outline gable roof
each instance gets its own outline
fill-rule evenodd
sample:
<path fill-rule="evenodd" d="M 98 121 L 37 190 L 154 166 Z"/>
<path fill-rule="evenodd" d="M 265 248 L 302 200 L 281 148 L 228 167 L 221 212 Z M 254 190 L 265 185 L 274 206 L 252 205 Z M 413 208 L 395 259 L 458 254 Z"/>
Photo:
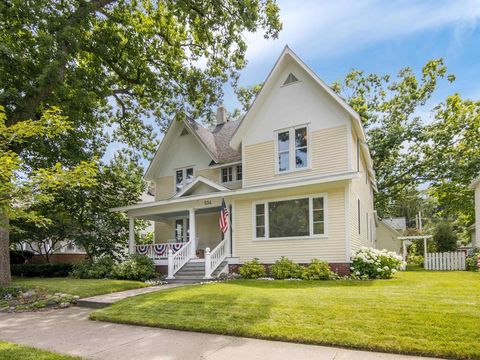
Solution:
<path fill-rule="evenodd" d="M 349 114 L 356 132 L 363 144 L 366 144 L 366 136 L 361 121 L 360 115 L 341 97 L 329 86 L 311 69 L 286 45 L 269 74 L 265 80 L 261 89 L 246 113 L 241 120 L 239 125 L 234 133 L 230 142 L 230 146 L 234 149 L 238 149 L 240 145 L 248 127 L 249 123 L 253 121 L 253 114 L 255 110 L 259 105 L 263 98 L 267 97 L 270 85 L 277 74 L 279 74 L 281 66 L 284 62 L 291 60 L 298 64 L 314 81 L 318 85 L 332 98 Z M 375 179 L 375 174 L 373 170 L 373 164 L 368 147 L 365 145 L 362 149 L 367 165 L 368 170 L 373 180 Z"/>
<path fill-rule="evenodd" d="M 166 133 L 146 171 L 144 177 L 147 180 L 153 180 L 154 177 L 153 170 L 159 163 L 162 155 L 168 147 L 168 144 L 174 140 L 174 133 L 182 123 L 185 127 L 194 137 L 212 159 L 214 165 L 226 164 L 236 162 L 241 160 L 241 152 L 230 147 L 230 139 L 240 123 L 240 120 L 232 121 L 228 121 L 223 124 L 217 125 L 210 130 L 206 128 L 191 118 L 186 118 L 183 122 L 173 121 L 169 126 Z"/>
<path fill-rule="evenodd" d="M 217 191 L 228 191 L 229 189 L 210 180 L 202 176 L 197 176 L 194 181 L 189 184 L 176 194 L 175 194 L 174 198 L 178 198 L 184 196 L 189 195 L 190 191 L 194 190 L 195 188 L 201 184 L 207 185 L 209 187 Z"/>

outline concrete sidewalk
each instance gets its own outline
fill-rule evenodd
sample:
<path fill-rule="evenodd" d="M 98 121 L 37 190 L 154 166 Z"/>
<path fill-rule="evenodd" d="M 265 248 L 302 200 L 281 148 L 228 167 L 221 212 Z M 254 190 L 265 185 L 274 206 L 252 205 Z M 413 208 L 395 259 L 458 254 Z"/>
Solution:
<path fill-rule="evenodd" d="M 76 307 L 67 309 L 33 313 L 0 314 L 0 339 L 91 359 L 163 359 L 167 360 L 196 359 L 218 360 L 223 359 L 258 360 L 310 359 L 323 360 L 417 360 L 425 358 L 350 350 L 328 347 L 298 344 L 207 334 L 97 322 L 87 320 L 90 310 Z"/>
<path fill-rule="evenodd" d="M 95 308 L 102 308 L 112 304 L 123 299 L 130 297 L 162 290 L 183 286 L 185 284 L 167 284 L 163 285 L 160 285 L 128 290 L 106 294 L 83 298 L 77 301 L 77 304 L 82 307 Z"/>

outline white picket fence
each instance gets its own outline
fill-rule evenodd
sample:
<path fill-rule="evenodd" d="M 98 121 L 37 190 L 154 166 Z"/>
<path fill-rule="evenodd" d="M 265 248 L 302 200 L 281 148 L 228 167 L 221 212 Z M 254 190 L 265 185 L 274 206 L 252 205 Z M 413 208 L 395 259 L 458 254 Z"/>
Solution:
<path fill-rule="evenodd" d="M 459 251 L 457 252 L 431 253 L 427 253 L 425 261 L 425 270 L 466 270 L 466 253 Z"/>

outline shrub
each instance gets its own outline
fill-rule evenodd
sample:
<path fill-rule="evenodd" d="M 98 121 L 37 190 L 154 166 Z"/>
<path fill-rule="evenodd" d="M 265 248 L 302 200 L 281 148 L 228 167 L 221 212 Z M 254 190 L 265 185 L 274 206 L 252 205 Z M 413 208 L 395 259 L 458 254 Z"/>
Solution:
<path fill-rule="evenodd" d="M 480 252 L 478 252 L 466 258 L 466 269 L 469 271 L 478 271 L 479 269 L 480 256 Z"/>
<path fill-rule="evenodd" d="M 408 254 L 407 259 L 407 263 L 412 265 L 423 266 L 424 260 L 423 256 L 414 254 Z"/>
<path fill-rule="evenodd" d="M 105 256 L 104 257 L 93 259 L 95 260 L 88 260 L 80 262 L 74 264 L 72 272 L 71 271 L 70 276 L 74 278 L 93 279 L 97 279 L 108 278 L 112 277 L 112 272 L 115 262 L 111 257 Z"/>
<path fill-rule="evenodd" d="M 26 277 L 67 277 L 72 270 L 73 265 L 68 263 L 60 264 L 15 264 L 11 265 L 11 272 L 13 276 Z"/>
<path fill-rule="evenodd" d="M 298 264 L 295 263 L 287 258 L 283 256 L 273 264 L 270 268 L 270 273 L 273 278 L 279 280 L 293 278 L 301 278 L 303 273 L 304 268 Z"/>
<path fill-rule="evenodd" d="M 242 277 L 248 279 L 256 279 L 260 277 L 265 277 L 266 275 L 266 271 L 264 266 L 260 263 L 258 258 L 255 258 L 250 261 L 247 261 L 240 267 L 239 272 Z"/>
<path fill-rule="evenodd" d="M 438 252 L 446 252 L 453 251 L 457 249 L 457 243 L 458 237 L 453 228 L 451 224 L 447 222 L 441 222 L 436 224 L 434 229 L 433 240 L 436 246 Z"/>
<path fill-rule="evenodd" d="M 145 256 L 134 254 L 127 260 L 117 264 L 113 265 L 112 277 L 119 279 L 132 280 L 145 281 L 153 278 L 157 276 L 155 269 L 155 265 L 153 261 L 149 258 Z"/>
<path fill-rule="evenodd" d="M 302 278 L 306 280 L 326 280 L 331 279 L 335 277 L 335 273 L 331 270 L 327 262 L 316 259 L 312 259 L 308 267 L 304 268 Z"/>
<path fill-rule="evenodd" d="M 352 253 L 352 265 L 351 269 L 354 276 L 362 277 L 366 277 L 370 279 L 386 279 L 391 278 L 393 274 L 397 272 L 403 264 L 401 257 L 394 252 L 390 252 L 386 250 L 380 250 L 372 248 L 363 247 Z"/>

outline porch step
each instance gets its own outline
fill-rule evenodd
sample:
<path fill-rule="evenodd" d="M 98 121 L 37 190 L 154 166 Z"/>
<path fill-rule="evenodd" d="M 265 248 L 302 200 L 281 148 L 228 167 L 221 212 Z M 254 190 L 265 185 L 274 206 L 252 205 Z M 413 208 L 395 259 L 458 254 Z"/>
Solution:
<path fill-rule="evenodd" d="M 181 268 L 175 275 L 175 280 L 168 280 L 169 283 L 196 283 L 200 282 L 209 281 L 204 279 L 205 273 L 205 262 L 192 262 L 190 261 Z M 223 261 L 215 270 L 212 274 L 213 279 L 209 280 L 215 280 L 215 279 L 225 267 L 227 265 L 227 261 Z"/>

